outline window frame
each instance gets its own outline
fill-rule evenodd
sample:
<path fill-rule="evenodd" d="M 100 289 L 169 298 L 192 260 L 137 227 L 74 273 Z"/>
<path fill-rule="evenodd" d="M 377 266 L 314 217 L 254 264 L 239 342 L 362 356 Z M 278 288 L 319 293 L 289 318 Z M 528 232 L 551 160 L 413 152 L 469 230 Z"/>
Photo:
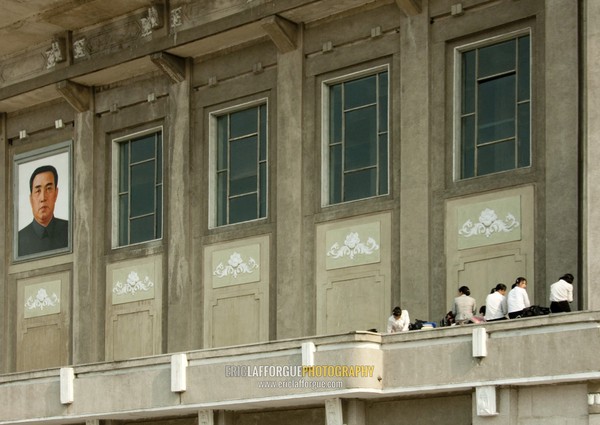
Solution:
<path fill-rule="evenodd" d="M 534 162 L 533 154 L 534 110 L 534 72 L 533 65 L 535 52 L 534 51 L 534 33 L 533 28 L 528 26 L 498 35 L 489 37 L 457 46 L 453 48 L 454 75 L 453 82 L 453 128 L 452 132 L 453 138 L 453 181 L 457 182 L 497 175 L 501 173 L 508 173 L 523 169 L 532 169 Z M 529 41 L 530 45 L 529 52 L 529 102 L 530 106 L 529 145 L 529 165 L 521 167 L 516 167 L 506 170 L 499 171 L 462 178 L 461 172 L 463 159 L 462 144 L 461 122 L 462 116 L 462 57 L 463 53 L 476 49 L 494 45 L 521 37 L 526 35 L 530 37 Z"/>
<path fill-rule="evenodd" d="M 392 83 L 391 72 L 391 67 L 389 63 L 385 63 L 338 76 L 324 79 L 320 82 L 321 88 L 321 207 L 324 208 L 350 204 L 376 198 L 389 196 L 391 192 L 391 177 L 390 173 L 391 153 L 391 120 L 392 110 L 391 87 Z M 332 85 L 351 81 L 385 72 L 387 72 L 388 79 L 387 86 L 387 166 L 387 192 L 363 198 L 333 203 L 329 203 L 330 195 L 329 165 L 330 159 L 329 150 L 330 118 L 329 120 L 330 94 L 330 89 Z"/>
<path fill-rule="evenodd" d="M 231 106 L 211 111 L 208 114 L 208 138 L 209 142 L 208 173 L 209 190 L 208 197 L 208 229 L 219 229 L 251 223 L 266 221 L 269 216 L 269 200 L 270 186 L 269 182 L 270 170 L 270 118 L 269 97 L 261 97 Z M 218 214 L 217 189 L 217 165 L 218 143 L 218 121 L 219 117 L 248 109 L 262 106 L 263 104 L 266 108 L 265 117 L 265 133 L 266 140 L 265 153 L 266 157 L 265 161 L 266 165 L 265 188 L 265 216 L 239 222 L 219 225 L 217 221 Z"/>
<path fill-rule="evenodd" d="M 111 139 L 112 164 L 111 176 L 112 182 L 111 211 L 112 215 L 111 230 L 111 249 L 118 249 L 136 246 L 162 240 L 164 238 L 165 228 L 164 212 L 165 208 L 165 136 L 164 127 L 161 125 L 127 134 L 123 136 L 117 137 Z M 121 143 L 147 135 L 156 133 L 160 133 L 161 139 L 161 184 L 162 188 L 161 195 L 162 196 L 160 209 L 161 223 L 161 237 L 138 242 L 119 245 L 119 234 L 120 230 L 119 225 L 120 220 L 119 213 L 119 188 L 120 156 L 119 149 Z M 155 208 L 154 214 L 159 213 L 158 209 Z"/>

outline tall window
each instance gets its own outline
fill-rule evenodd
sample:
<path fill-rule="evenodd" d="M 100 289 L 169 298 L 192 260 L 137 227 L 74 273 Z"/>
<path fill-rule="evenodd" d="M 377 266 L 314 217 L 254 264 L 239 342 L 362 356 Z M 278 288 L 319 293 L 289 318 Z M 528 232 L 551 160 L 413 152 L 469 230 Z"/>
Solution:
<path fill-rule="evenodd" d="M 118 226 L 118 246 L 123 246 L 161 238 L 162 234 L 162 133 L 158 131 L 135 137 L 117 141 L 118 167 L 118 199 L 117 204 Z"/>
<path fill-rule="evenodd" d="M 523 35 L 508 40 L 460 52 L 461 67 L 460 90 L 460 148 L 461 152 L 460 177 L 467 178 L 529 166 L 531 162 L 531 102 L 530 35 Z"/>
<path fill-rule="evenodd" d="M 267 207 L 267 108 L 265 103 L 217 116 L 216 117 L 216 225 L 220 226 L 248 221 L 266 217 Z"/>
<path fill-rule="evenodd" d="M 327 120 L 324 124 L 326 141 L 325 167 L 328 171 L 328 185 L 324 195 L 329 204 L 334 204 L 387 194 L 388 190 L 388 72 L 386 70 L 367 75 L 325 85 L 328 107 Z"/>

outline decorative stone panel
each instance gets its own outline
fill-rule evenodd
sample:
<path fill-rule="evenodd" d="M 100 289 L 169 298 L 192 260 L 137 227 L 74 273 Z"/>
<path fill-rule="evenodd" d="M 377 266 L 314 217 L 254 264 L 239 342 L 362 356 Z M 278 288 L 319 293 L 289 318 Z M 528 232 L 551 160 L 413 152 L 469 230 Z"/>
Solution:
<path fill-rule="evenodd" d="M 318 334 L 324 334 L 373 329 L 384 330 L 391 305 L 391 215 L 387 213 L 325 223 L 317 226 L 316 266 L 317 330 Z"/>
<path fill-rule="evenodd" d="M 446 311 L 451 308 L 460 286 L 465 285 L 469 287 L 478 307 L 485 304 L 485 300 L 491 289 L 498 283 L 504 283 L 509 289 L 517 276 L 525 276 L 528 280 L 528 294 L 533 304 L 534 290 L 534 189 L 530 186 L 519 188 L 449 200 L 446 205 L 446 252 L 447 264 Z"/>
<path fill-rule="evenodd" d="M 204 250 L 204 344 L 205 348 L 251 343 L 268 340 L 269 331 L 269 235 L 207 246 Z"/>
<path fill-rule="evenodd" d="M 143 258 L 114 263 L 107 266 L 107 285 L 106 346 L 106 354 L 107 360 L 122 360 L 130 358 L 159 354 L 161 350 L 162 304 L 162 256 L 152 256 Z"/>
<path fill-rule="evenodd" d="M 18 280 L 17 315 L 17 370 L 22 371 L 63 366 L 69 364 L 70 348 L 70 298 L 71 276 L 70 272 L 64 272 Z"/>

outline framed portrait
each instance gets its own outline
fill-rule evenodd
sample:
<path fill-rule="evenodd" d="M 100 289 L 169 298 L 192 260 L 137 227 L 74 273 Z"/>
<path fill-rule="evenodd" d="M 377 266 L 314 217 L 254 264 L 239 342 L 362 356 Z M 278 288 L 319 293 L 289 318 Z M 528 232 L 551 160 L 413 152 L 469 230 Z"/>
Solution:
<path fill-rule="evenodd" d="M 63 253 L 72 252 L 72 140 L 16 155 L 15 154 L 13 166 L 13 202 L 14 206 L 13 251 L 15 260 L 24 260 Z"/>

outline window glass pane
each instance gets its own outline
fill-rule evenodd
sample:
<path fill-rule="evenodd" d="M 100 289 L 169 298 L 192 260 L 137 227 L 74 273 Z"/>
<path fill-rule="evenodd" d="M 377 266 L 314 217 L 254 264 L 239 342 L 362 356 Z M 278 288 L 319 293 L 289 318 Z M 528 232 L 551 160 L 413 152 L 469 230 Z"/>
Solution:
<path fill-rule="evenodd" d="M 332 204 L 341 202 L 342 166 L 342 145 L 335 145 L 330 148 L 329 163 L 329 202 Z"/>
<path fill-rule="evenodd" d="M 230 139 L 241 137 L 252 133 L 256 133 L 258 129 L 257 124 L 257 108 L 251 108 L 231 113 L 230 116 Z"/>
<path fill-rule="evenodd" d="M 227 160 L 228 138 L 228 133 L 227 129 L 228 125 L 228 115 L 222 116 L 217 119 L 217 171 L 223 170 L 227 168 Z"/>
<path fill-rule="evenodd" d="M 478 175 L 482 175 L 502 171 L 513 169 L 515 166 L 515 143 L 513 139 L 508 141 L 479 147 L 477 159 L 478 165 Z"/>
<path fill-rule="evenodd" d="M 387 133 L 384 133 L 379 136 L 379 168 L 379 195 L 388 193 L 388 141 Z"/>
<path fill-rule="evenodd" d="M 260 135 L 259 133 L 260 140 L 260 156 L 259 154 L 260 161 L 265 161 L 267 158 L 267 124 L 266 109 L 266 105 L 260 105 Z"/>
<path fill-rule="evenodd" d="M 230 212 L 229 223 L 236 223 L 251 220 L 257 218 L 257 198 L 256 194 L 251 194 L 230 199 Z"/>
<path fill-rule="evenodd" d="M 131 162 L 133 163 L 150 159 L 153 159 L 155 156 L 155 135 L 151 134 L 131 141 Z"/>
<path fill-rule="evenodd" d="M 131 210 L 130 214 L 133 217 L 154 212 L 154 192 L 155 188 L 154 181 L 154 160 L 131 166 Z"/>
<path fill-rule="evenodd" d="M 131 234 L 130 243 L 137 243 L 146 241 L 154 239 L 154 215 L 150 215 L 131 220 Z"/>
<path fill-rule="evenodd" d="M 162 185 L 156 186 L 156 210 L 155 231 L 155 238 L 162 238 Z"/>
<path fill-rule="evenodd" d="M 476 71 L 476 60 L 475 49 L 464 53 L 462 56 L 462 114 L 473 113 L 475 106 Z"/>
<path fill-rule="evenodd" d="M 515 76 L 512 74 L 507 76 L 486 81 L 479 85 L 478 108 L 479 117 L 478 122 L 478 144 L 515 136 Z"/>
<path fill-rule="evenodd" d="M 379 114 L 379 132 L 387 131 L 388 125 L 388 79 L 387 72 L 382 72 L 379 76 L 379 92 L 378 96 Z"/>
<path fill-rule="evenodd" d="M 119 144 L 119 192 L 125 192 L 129 190 L 129 143 L 124 142 Z"/>
<path fill-rule="evenodd" d="M 479 70 L 478 77 L 482 78 L 514 70 L 516 65 L 516 42 L 515 39 L 485 47 L 479 49 Z"/>
<path fill-rule="evenodd" d="M 377 172 L 378 171 L 374 168 L 349 173 L 345 175 L 344 194 L 344 201 L 348 201 L 360 199 L 377 195 L 376 194 Z"/>
<path fill-rule="evenodd" d="M 260 180 L 260 186 L 259 190 L 260 196 L 260 210 L 259 217 L 266 217 L 267 199 L 266 200 L 267 188 L 267 172 L 266 163 L 262 162 L 259 166 Z"/>
<path fill-rule="evenodd" d="M 346 128 L 345 132 L 346 136 L 346 142 L 344 155 L 345 167 L 346 170 L 351 170 L 368 166 L 377 165 L 377 130 L 376 125 L 377 121 L 376 110 L 375 106 L 374 106 L 351 111 L 346 114 Z"/>
<path fill-rule="evenodd" d="M 518 39 L 518 101 L 530 100 L 530 36 L 525 36 Z"/>
<path fill-rule="evenodd" d="M 162 183 L 162 138 L 161 133 L 157 134 L 156 153 L 156 183 Z"/>
<path fill-rule="evenodd" d="M 217 203 L 217 225 L 223 225 L 227 224 L 227 172 L 222 172 L 217 174 L 217 195 L 216 199 Z"/>
<path fill-rule="evenodd" d="M 257 140 L 256 135 L 248 138 L 235 141 L 230 143 L 230 179 L 229 196 L 232 196 L 258 190 L 257 189 Z"/>
<path fill-rule="evenodd" d="M 119 230 L 118 234 L 120 246 L 128 244 L 128 231 L 129 227 L 128 206 L 128 194 L 123 195 L 119 196 Z"/>
<path fill-rule="evenodd" d="M 330 144 L 342 142 L 342 95 L 341 84 L 338 84 L 331 87 L 330 92 L 330 100 L 329 141 Z"/>
<path fill-rule="evenodd" d="M 474 129 L 475 117 L 473 114 L 462 119 L 461 133 L 462 137 L 462 148 L 461 146 L 462 153 L 461 174 L 462 178 L 474 177 L 475 165 L 475 133 Z"/>
<path fill-rule="evenodd" d="M 526 102 L 518 106 L 518 167 L 525 167 L 530 166 L 530 149 L 530 103 Z"/>
<path fill-rule="evenodd" d="M 368 104 L 376 103 L 376 76 L 371 76 L 344 83 L 344 108 L 349 109 Z"/>

